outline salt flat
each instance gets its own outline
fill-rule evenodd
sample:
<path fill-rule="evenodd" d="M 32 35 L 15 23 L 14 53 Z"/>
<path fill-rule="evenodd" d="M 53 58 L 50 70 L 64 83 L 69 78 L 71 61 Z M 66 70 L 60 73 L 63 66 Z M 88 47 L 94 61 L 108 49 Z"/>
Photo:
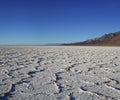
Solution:
<path fill-rule="evenodd" d="M 0 100 L 120 100 L 120 47 L 83 47 L 77 46 L 79 47 L 72 46 L 74 47 L 65 46 L 67 47 L 61 46 L 25 46 L 1 46 L 0 49 Z"/>

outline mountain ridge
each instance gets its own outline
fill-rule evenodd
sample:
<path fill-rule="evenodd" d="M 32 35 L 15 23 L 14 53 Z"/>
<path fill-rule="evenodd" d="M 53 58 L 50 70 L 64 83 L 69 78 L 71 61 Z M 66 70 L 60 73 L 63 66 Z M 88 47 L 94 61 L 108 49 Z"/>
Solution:
<path fill-rule="evenodd" d="M 64 44 L 62 45 L 66 45 L 70 46 L 68 45 L 79 46 L 120 46 L 120 30 L 119 32 L 111 33 L 102 35 L 102 36 L 97 38 L 91 39 L 89 39 L 85 41 L 81 42 L 71 43 Z"/>

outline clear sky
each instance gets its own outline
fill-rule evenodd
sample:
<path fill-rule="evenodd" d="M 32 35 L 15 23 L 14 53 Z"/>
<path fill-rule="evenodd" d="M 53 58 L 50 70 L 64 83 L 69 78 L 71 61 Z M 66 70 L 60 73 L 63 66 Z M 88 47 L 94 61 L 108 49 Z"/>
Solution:
<path fill-rule="evenodd" d="M 55 43 L 59 43 L 76 42 L 100 36 L 106 33 L 120 31 L 120 0 L 0 0 L 0 44 L 2 45 L 7 44 L 11 45 L 20 44 L 40 44 Z"/>

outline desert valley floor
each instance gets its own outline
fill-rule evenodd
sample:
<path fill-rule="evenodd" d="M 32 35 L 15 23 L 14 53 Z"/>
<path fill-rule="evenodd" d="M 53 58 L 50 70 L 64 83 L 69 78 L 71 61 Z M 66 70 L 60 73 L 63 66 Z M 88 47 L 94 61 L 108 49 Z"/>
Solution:
<path fill-rule="evenodd" d="M 120 100 L 120 47 L 96 47 L 68 46 L 14 46 L 1 46 L 0 49 L 0 100 Z"/>

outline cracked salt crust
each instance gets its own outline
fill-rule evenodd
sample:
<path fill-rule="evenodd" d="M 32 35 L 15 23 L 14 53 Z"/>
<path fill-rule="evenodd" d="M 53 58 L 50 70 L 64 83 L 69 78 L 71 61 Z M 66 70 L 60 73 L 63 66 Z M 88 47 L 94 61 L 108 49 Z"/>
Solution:
<path fill-rule="evenodd" d="M 68 46 L 64 47 L 64 46 L 28 46 L 24 47 L 20 46 L 16 46 L 12 47 L 13 46 L 1 46 L 0 49 L 0 100 L 23 100 L 21 99 L 30 100 L 120 100 L 120 47 L 96 47 Z"/>

